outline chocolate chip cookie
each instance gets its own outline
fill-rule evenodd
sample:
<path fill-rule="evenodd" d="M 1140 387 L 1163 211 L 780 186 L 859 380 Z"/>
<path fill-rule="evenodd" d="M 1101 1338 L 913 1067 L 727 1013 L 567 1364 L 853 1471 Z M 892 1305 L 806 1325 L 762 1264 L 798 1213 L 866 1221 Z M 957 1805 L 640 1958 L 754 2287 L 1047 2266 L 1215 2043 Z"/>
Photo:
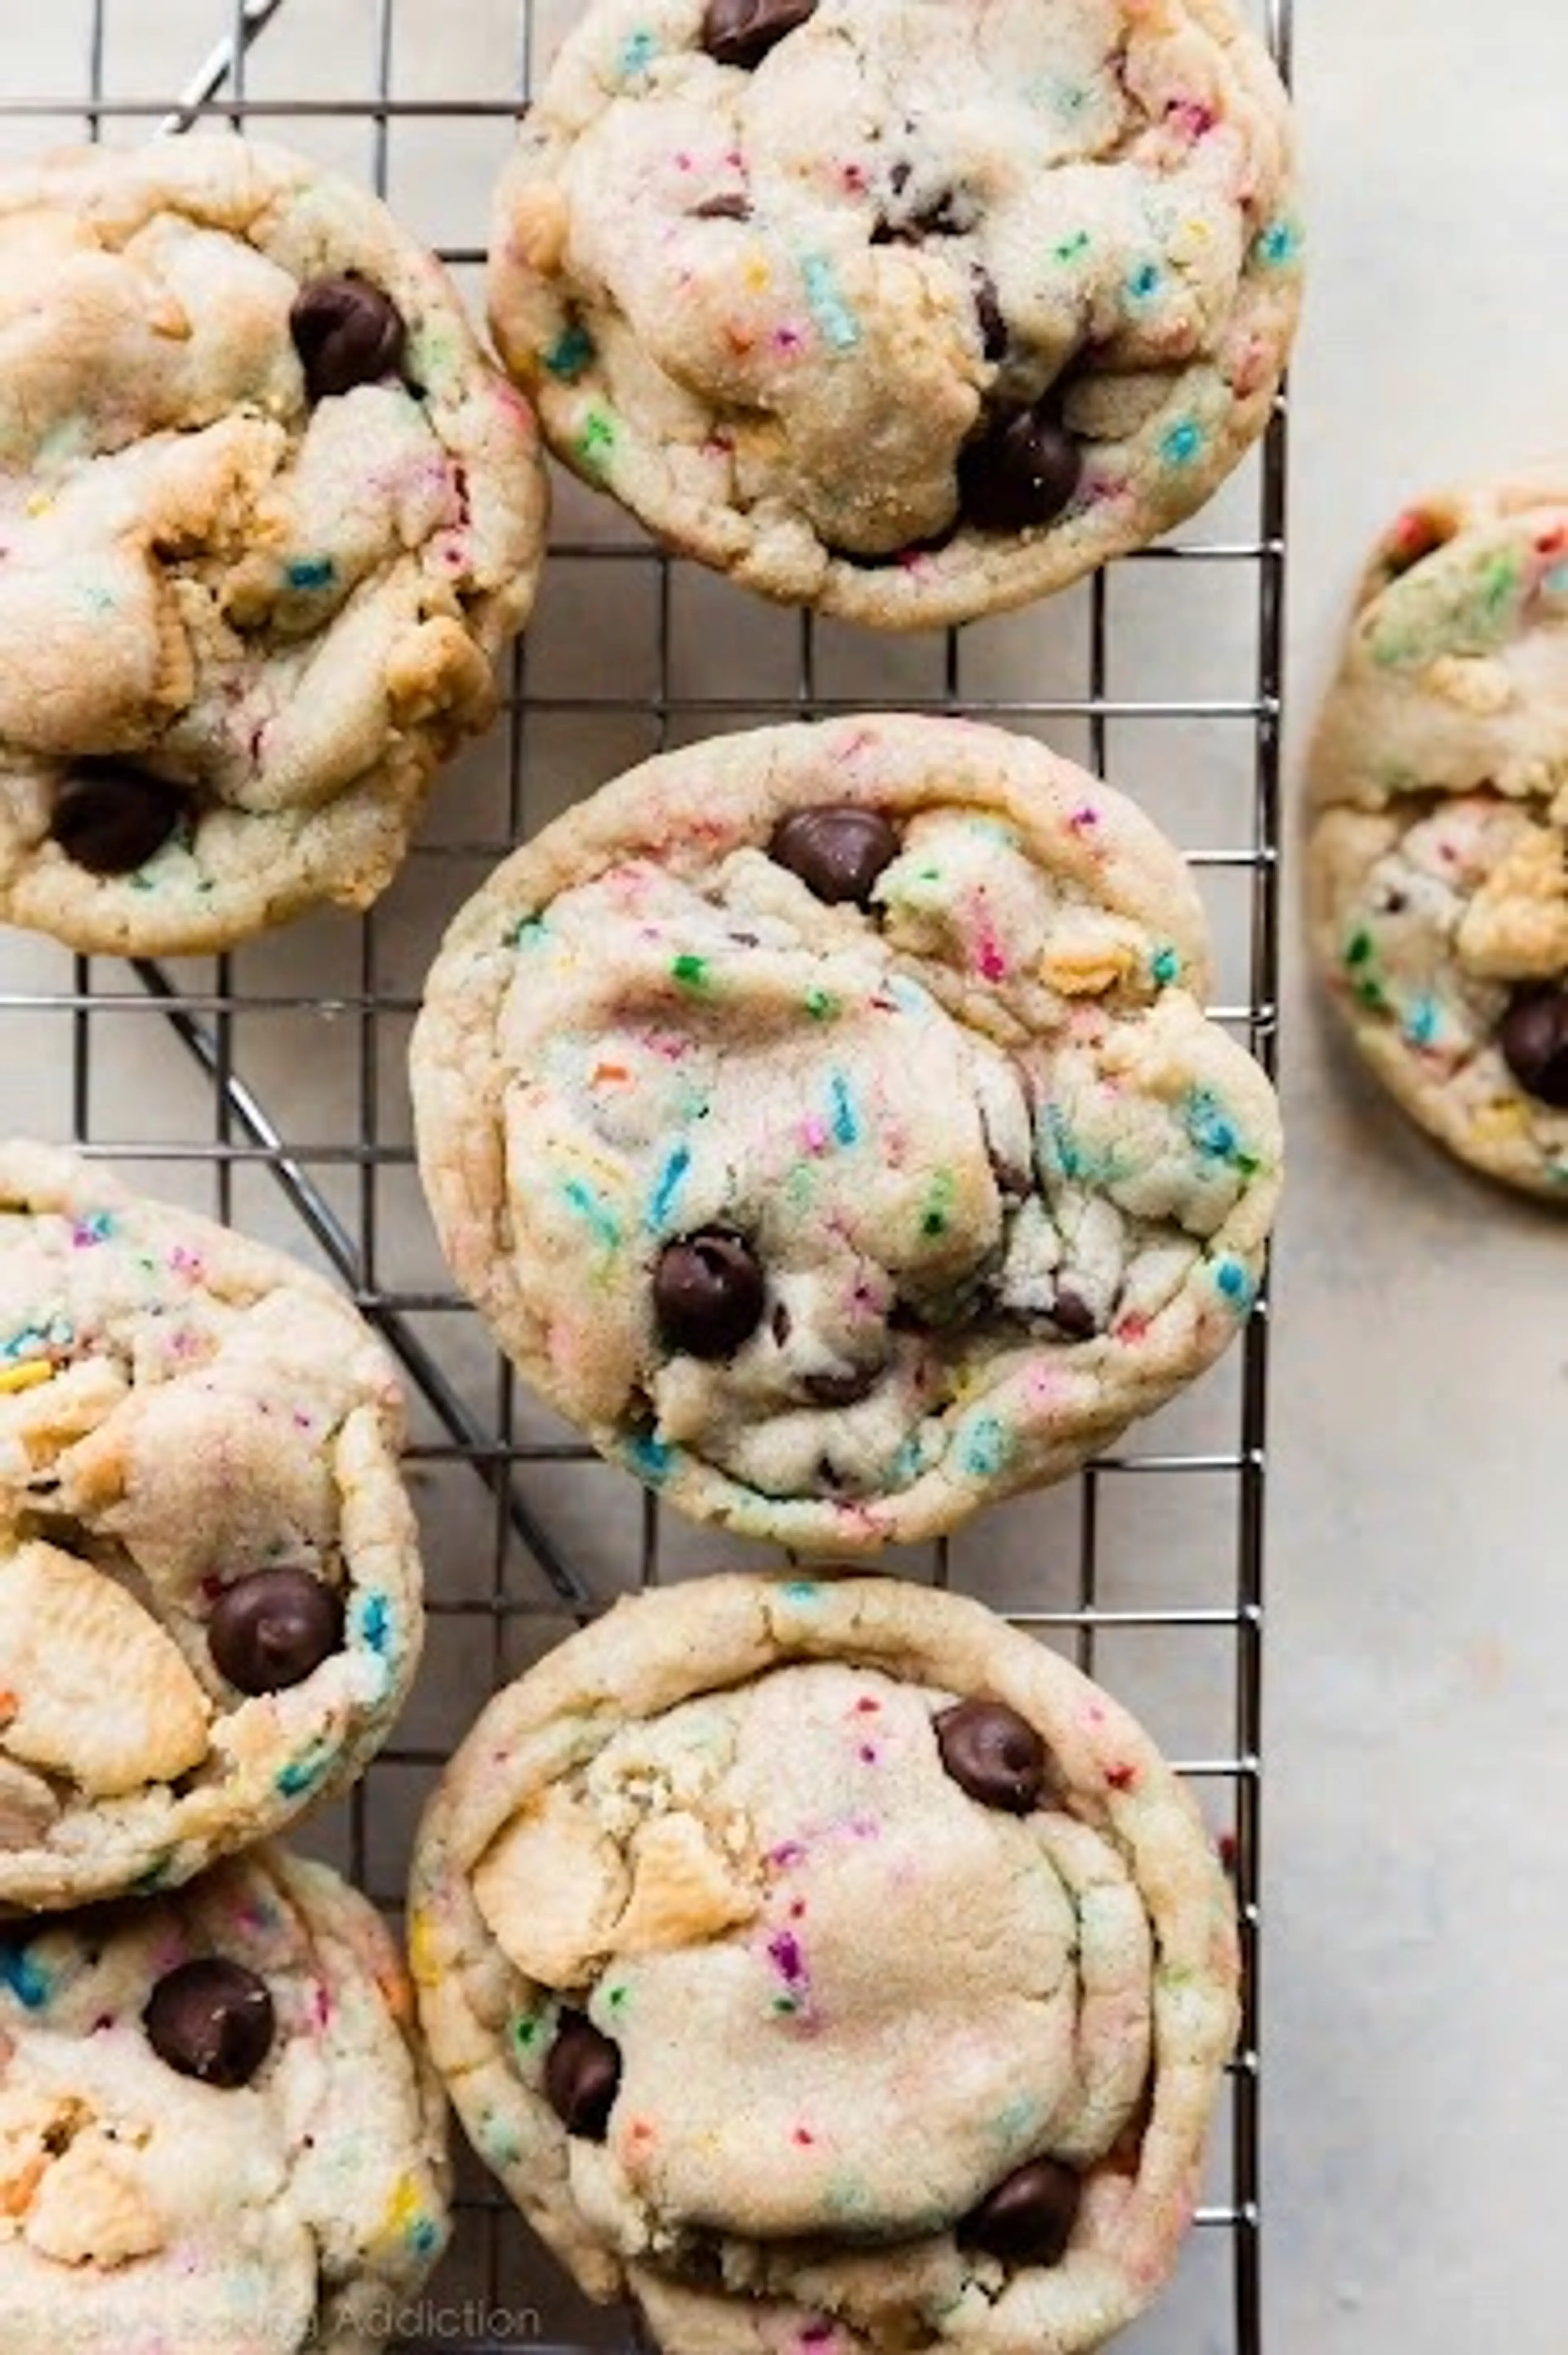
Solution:
<path fill-rule="evenodd" d="M 293 1261 L 199 1218 L 132 1196 L 104 1170 L 40 1146 L 0 1144 L 0 1907 L 52 1907 L 172 1884 L 285 1821 L 355 1774 L 385 1737 L 416 1667 L 422 1630 L 420 1567 L 413 1518 L 397 1470 L 402 1404 L 389 1360 L 350 1305 Z"/>
<path fill-rule="evenodd" d="M 431 972 L 411 1054 L 420 1168 L 450 1265 L 518 1367 L 562 1414 L 685 1512 L 799 1548 L 853 1553 L 949 1529 L 986 1500 L 1062 1476 L 1207 1366 L 1236 1334 L 1251 1305 L 1279 1184 L 1280 1140 L 1273 1093 L 1256 1064 L 1202 1012 L 1208 939 L 1182 858 L 1132 805 L 1035 742 L 962 721 L 885 715 L 742 733 L 653 760 L 601 790 L 509 858 L 459 916 Z"/>
<path fill-rule="evenodd" d="M 884 1579 L 774 1580 L 723 1574 L 624 1601 L 491 1702 L 447 1772 L 418 1840 L 411 1899 L 413 1969 L 429 2044 L 478 2152 L 591 2296 L 632 2298 L 669 2350 L 946 2349 L 1009 2355 L 1095 2348 L 1150 2302 L 1170 2269 L 1196 2198 L 1204 2137 L 1236 2028 L 1237 1937 L 1228 1889 L 1191 1802 L 1145 1734 L 1096 1685 L 972 1601 Z"/>
<path fill-rule="evenodd" d="M 1362 581 L 1341 666 L 1322 713 L 1310 764 L 1316 811 L 1307 860 L 1313 939 L 1330 990 L 1361 1051 L 1403 1107 L 1455 1155 L 1488 1174 L 1568 1209 L 1568 465 L 1535 479 L 1491 484 L 1424 504 L 1403 515 L 1380 543 Z"/>
<path fill-rule="evenodd" d="M 1287 102 L 1265 48 L 1221 0 L 598 0 L 575 24 L 528 118 L 497 197 L 492 250 L 492 320 L 502 356 L 535 399 L 554 450 L 675 547 L 775 597 L 893 629 L 956 622 L 1038 598 L 1160 534 L 1200 507 L 1265 427 L 1299 307 L 1299 240 Z"/>
<path fill-rule="evenodd" d="M 221 1865 L 173 1897 L 81 1910 L 40 1923 L 0 1924 L 0 2296 L 8 2355 L 295 2355 L 307 2348 L 365 2355 L 385 2343 L 395 2310 L 428 2273 L 446 2237 L 445 2109 L 436 2079 L 413 2040 L 408 1980 L 386 1931 L 367 1903 L 328 1869 L 263 1849 Z"/>
<path fill-rule="evenodd" d="M 485 361 L 445 272 L 366 191 L 279 148 L 203 135 L 127 152 L 92 149 L 8 167 L 0 178 L 0 916 L 86 949 L 143 954 L 217 949 L 324 900 L 366 906 L 395 873 L 437 765 L 495 709 L 494 656 L 526 617 L 541 551 L 545 503 L 535 423 L 524 400 Z"/>

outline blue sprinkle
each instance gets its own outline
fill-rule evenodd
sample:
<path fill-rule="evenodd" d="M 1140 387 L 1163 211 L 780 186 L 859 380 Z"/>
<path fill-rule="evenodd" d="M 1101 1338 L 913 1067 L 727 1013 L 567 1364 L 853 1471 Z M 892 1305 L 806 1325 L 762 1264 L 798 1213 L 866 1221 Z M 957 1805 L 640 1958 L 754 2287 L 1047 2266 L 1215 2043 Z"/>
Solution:
<path fill-rule="evenodd" d="M 834 1073 L 831 1082 L 831 1091 L 832 1101 L 832 1131 L 837 1143 L 842 1146 L 851 1146 L 857 1141 L 859 1131 L 847 1083 L 842 1075 Z"/>
<path fill-rule="evenodd" d="M 564 330 L 554 346 L 544 356 L 544 365 L 551 374 L 561 379 L 573 380 L 584 371 L 595 357 L 595 346 L 591 337 L 579 323 L 574 323 Z"/>
<path fill-rule="evenodd" d="M 632 33 L 622 45 L 619 59 L 619 72 L 623 79 L 634 79 L 645 73 L 657 54 L 658 45 L 652 33 L 645 28 L 640 28 Z"/>
<path fill-rule="evenodd" d="M 1173 947 L 1166 946 L 1158 951 L 1152 962 L 1152 976 L 1158 986 L 1164 986 L 1172 985 L 1180 978 L 1181 966 L 1180 955 Z"/>
<path fill-rule="evenodd" d="M 1215 1282 L 1222 1294 L 1239 1309 L 1250 1306 L 1253 1295 L 1252 1282 L 1245 1269 L 1236 1260 L 1226 1258 L 1216 1263 Z"/>
<path fill-rule="evenodd" d="M 1046 1105 L 1044 1114 L 1050 1147 L 1056 1169 L 1064 1179 L 1072 1180 L 1084 1175 L 1084 1161 L 1061 1107 L 1053 1103 Z"/>
<path fill-rule="evenodd" d="M 1542 585 L 1546 593 L 1554 596 L 1568 596 L 1568 563 L 1555 565 L 1544 575 Z"/>
<path fill-rule="evenodd" d="M 651 1231 L 658 1232 L 664 1224 L 674 1197 L 680 1188 L 690 1167 L 692 1156 L 689 1148 L 683 1144 L 673 1151 L 657 1183 L 650 1206 L 646 1222 Z"/>
<path fill-rule="evenodd" d="M 1294 260 L 1299 251 L 1302 240 L 1299 227 L 1289 218 L 1282 218 L 1271 224 L 1258 235 L 1255 250 L 1260 261 L 1273 266 L 1282 266 Z"/>
<path fill-rule="evenodd" d="M 620 1228 L 614 1218 L 586 1184 L 575 1178 L 566 1181 L 563 1188 L 564 1198 L 580 1213 L 606 1248 L 616 1249 L 621 1241 Z"/>
<path fill-rule="evenodd" d="M 632 1466 L 644 1480 L 656 1484 L 666 1477 L 673 1459 L 673 1452 L 667 1444 L 650 1434 L 635 1435 L 627 1444 L 626 1453 Z"/>
<path fill-rule="evenodd" d="M 299 1757 L 286 1764 L 275 1775 L 275 1787 L 281 1796 L 292 1797 L 307 1792 L 322 1780 L 331 1766 L 334 1755 L 333 1746 L 325 1742 L 318 1742 Z"/>
<path fill-rule="evenodd" d="M 0 1981 L 26 2009 L 37 2010 L 46 2006 L 51 1992 L 51 1982 L 47 1973 L 30 1960 L 23 1945 L 0 1943 Z"/>
<path fill-rule="evenodd" d="M 1202 1155 L 1208 1158 L 1228 1160 L 1236 1149 L 1236 1132 L 1211 1091 L 1199 1088 L 1191 1092 L 1186 1103 L 1186 1128 L 1189 1138 Z"/>
<path fill-rule="evenodd" d="M 783 1596 L 791 1603 L 814 1603 L 820 1600 L 821 1590 L 819 1582 L 808 1580 L 792 1580 L 784 1583 L 780 1590 Z"/>
<path fill-rule="evenodd" d="M 332 584 L 336 574 L 333 560 L 325 557 L 291 561 L 285 569 L 289 586 L 295 591 L 309 591 L 323 590 Z"/>
<path fill-rule="evenodd" d="M 432 2254 L 438 2244 L 440 2237 L 439 2230 L 434 2221 L 428 2217 L 422 2217 L 409 2229 L 407 2237 L 409 2245 L 415 2254 L 425 2256 Z"/>
<path fill-rule="evenodd" d="M 1441 1021 L 1440 1012 L 1436 999 L 1428 995 L 1419 998 L 1412 1008 L 1405 1023 L 1404 1035 L 1408 1043 L 1417 1048 L 1426 1048 L 1432 1045 L 1439 1031 Z"/>
<path fill-rule="evenodd" d="M 112 1215 L 105 1211 L 94 1211 L 77 1222 L 72 1240 L 83 1246 L 102 1242 L 112 1235 L 116 1227 Z"/>
<path fill-rule="evenodd" d="M 985 1416 L 977 1421 L 967 1435 L 964 1449 L 964 1469 L 976 1477 L 990 1477 L 1001 1469 L 1010 1452 L 1010 1442 L 1006 1432 L 996 1417 Z"/>
<path fill-rule="evenodd" d="M 1161 442 L 1161 454 L 1171 465 L 1183 466 L 1192 463 L 1202 450 L 1203 438 L 1201 428 L 1194 420 L 1187 419 L 1173 426 Z"/>
<path fill-rule="evenodd" d="M 1162 274 L 1159 265 L 1151 261 L 1143 262 L 1128 280 L 1128 292 L 1134 300 L 1143 300 L 1151 296 L 1160 285 Z"/>
<path fill-rule="evenodd" d="M 861 337 L 857 323 L 839 294 L 828 260 L 820 255 L 804 256 L 800 267 L 807 302 L 829 345 L 836 350 L 846 351 L 855 346 Z"/>
<path fill-rule="evenodd" d="M 367 1647 L 379 1657 L 385 1657 L 391 1646 L 392 1631 L 387 1597 L 378 1593 L 366 1597 L 361 1609 L 359 1621 L 360 1634 Z"/>

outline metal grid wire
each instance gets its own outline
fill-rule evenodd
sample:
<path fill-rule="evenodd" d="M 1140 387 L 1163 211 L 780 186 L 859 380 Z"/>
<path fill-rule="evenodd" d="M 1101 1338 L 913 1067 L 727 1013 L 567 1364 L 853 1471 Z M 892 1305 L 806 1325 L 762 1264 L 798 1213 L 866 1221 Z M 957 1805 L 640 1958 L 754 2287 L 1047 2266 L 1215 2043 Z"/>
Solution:
<path fill-rule="evenodd" d="M 540 820 L 533 778 L 553 761 L 577 792 L 649 750 L 765 718 L 867 708 L 958 709 L 1029 730 L 1126 781 L 1122 723 L 1199 730 L 1202 748 L 1225 744 L 1234 788 L 1187 847 L 1203 883 L 1227 888 L 1233 984 L 1212 1008 L 1273 1072 L 1277 1042 L 1279 786 L 1287 427 L 1284 400 L 1242 490 L 1176 544 L 1141 552 L 1053 606 L 1026 676 L 1071 681 L 1071 692 L 1027 692 L 969 655 L 975 631 L 935 637 L 921 675 L 894 651 L 860 648 L 860 686 L 848 683 L 842 635 L 804 615 L 775 615 L 766 660 L 746 652 L 692 683 L 681 606 L 694 576 L 564 484 L 542 615 L 515 659 L 503 724 L 479 754 L 458 829 L 429 830 L 379 911 L 332 919 L 327 977 L 282 954 L 122 964 L 0 941 L 0 1076 L 52 1065 L 65 1077 L 52 1131 L 154 1185 L 300 1248 L 337 1277 L 400 1360 L 416 1412 L 410 1465 L 427 1536 L 432 1708 L 416 1709 L 361 1787 L 313 1836 L 397 1915 L 410 1824 L 433 1774 L 486 1692 L 626 1584 L 677 1575 L 705 1561 L 643 1497 L 524 1400 L 427 1252 L 408 1240 L 418 1219 L 401 1055 L 428 947 L 483 870 Z M 1261 1297 L 1205 1420 L 1102 1458 L 1060 1492 L 1003 1509 L 1022 1549 L 1022 1576 L 988 1585 L 989 1550 L 945 1541 L 889 1567 L 976 1590 L 1130 1699 L 1195 1786 L 1234 1870 L 1247 1966 L 1245 2026 L 1214 2167 L 1177 2285 L 1125 2343 L 1147 2355 L 1262 2355 L 1258 2137 L 1261 1697 L 1268 1302 Z M 421 141 L 490 132 L 487 156 L 499 162 L 544 44 L 535 0 L 55 0 L 76 10 L 66 79 L 37 80 L 33 41 L 11 42 L 0 65 L 0 128 L 11 151 L 81 136 L 122 142 L 213 122 L 302 145 L 352 133 L 359 171 L 400 208 L 399 156 Z M 625 2318 L 597 2315 L 564 2286 L 476 2169 L 461 2176 L 456 2245 L 428 2296 L 400 2320 L 396 2344 L 485 2355 L 526 2346 L 625 2345 Z M 1187 609 L 1202 576 L 1241 586 L 1250 625 L 1229 676 L 1192 693 L 1122 674 L 1114 598 L 1135 580 L 1144 649 Z M 1162 1679 L 1183 1641 L 1209 1643 L 1208 1685 L 1221 1695 L 1196 1745 L 1160 1723 Z M 570 620 L 590 630 L 620 596 L 620 620 L 575 667 L 535 654 L 552 581 L 576 566 L 582 591 Z M 405 87 L 406 61 L 460 48 L 460 33 L 477 34 L 492 64 L 486 88 Z M 1200 1491 L 1206 1502 L 1171 1577 L 1140 1585 L 1122 1565 Z M 263 71 L 281 31 L 345 34 L 356 66 L 319 74 L 304 48 L 281 88 Z M 163 1053 L 172 1108 L 154 1119 L 154 1095 L 106 1105 L 103 1074 L 142 1055 L 151 1031 Z M 330 1040 L 337 1058 L 328 1135 L 291 1098 L 289 1062 Z M 459 231 L 428 231 L 472 294 L 484 252 L 480 197 Z M 143 51 L 196 27 L 203 46 L 150 87 Z M 1255 0 L 1258 26 L 1288 73 L 1292 0 Z M 1149 1698 L 1106 1656 L 1141 1639 Z M 724 633 L 735 610 L 708 603 L 694 625 Z M 572 722 L 593 722 L 593 754 L 573 750 Z"/>

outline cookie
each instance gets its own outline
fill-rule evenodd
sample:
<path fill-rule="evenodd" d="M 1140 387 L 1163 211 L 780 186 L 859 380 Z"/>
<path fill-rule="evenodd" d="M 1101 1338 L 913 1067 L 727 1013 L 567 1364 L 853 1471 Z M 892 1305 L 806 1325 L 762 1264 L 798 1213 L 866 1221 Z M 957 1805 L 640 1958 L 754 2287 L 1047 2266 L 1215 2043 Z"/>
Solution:
<path fill-rule="evenodd" d="M 1325 701 L 1310 759 L 1315 813 L 1307 857 L 1311 932 L 1323 976 L 1361 1052 L 1403 1108 L 1457 1157 L 1488 1175 L 1568 1209 L 1568 464 L 1547 474 L 1474 487 L 1408 510 L 1382 539 L 1361 583 L 1339 673 Z"/>
<path fill-rule="evenodd" d="M 959 622 L 1040 597 L 1165 531 L 1202 506 L 1266 424 L 1298 317 L 1300 244 L 1287 101 L 1267 53 L 1223 0 L 598 0 L 575 23 L 527 119 L 498 193 L 492 240 L 491 315 L 500 353 L 535 399 L 554 451 L 669 542 L 770 596 L 875 626 L 901 628 Z"/>
<path fill-rule="evenodd" d="M 79 949 L 144 954 L 218 949 L 324 901 L 366 906 L 396 872 L 437 765 L 496 709 L 494 657 L 527 615 L 542 547 L 546 503 L 535 422 L 524 402 L 485 360 L 446 274 L 368 192 L 280 148 L 198 135 L 126 151 L 83 149 L 0 172 L 0 919 L 46 931 Z"/>
<path fill-rule="evenodd" d="M 402 1401 L 388 1359 L 352 1306 L 291 1259 L 191 1214 L 133 1197 L 105 1170 L 41 1146 L 0 1144 L 0 1907 L 56 1907 L 181 1882 L 209 1860 L 276 1828 L 357 1772 L 385 1737 L 411 1679 L 422 1641 L 421 1575 L 413 1516 L 398 1474 Z"/>
<path fill-rule="evenodd" d="M 684 1512 L 796 1548 L 853 1554 L 948 1530 L 986 1500 L 1061 1476 L 1202 1369 L 1236 1334 L 1252 1302 L 1279 1183 L 1280 1141 L 1273 1092 L 1255 1062 L 1202 1012 L 1208 941 L 1182 858 L 1132 805 L 1035 742 L 959 720 L 882 715 L 741 733 L 649 761 L 566 815 L 503 864 L 456 919 L 430 974 L 411 1052 L 420 1169 L 450 1266 L 519 1369 L 555 1408 Z"/>
<path fill-rule="evenodd" d="M 0 2302 L 9 2355 L 292 2355 L 310 2347 L 335 2355 L 368 2355 L 385 2342 L 397 2307 L 427 2274 L 446 2238 L 447 2174 L 444 2100 L 412 2034 L 410 1994 L 400 1960 L 373 1908 L 327 1868 L 265 1849 L 223 1864 L 172 1897 L 83 1910 L 36 1923 L 0 1925 Z"/>
<path fill-rule="evenodd" d="M 476 2150 L 592 2296 L 634 2298 L 666 2349 L 726 2354 L 917 2347 L 1010 2355 L 1094 2348 L 1148 2304 L 1170 2269 L 1196 2198 L 1204 2137 L 1236 2030 L 1237 1946 L 1229 1890 L 1189 1798 L 1142 1731 L 1096 1685 L 972 1600 L 883 1579 L 800 1580 L 722 1574 L 624 1601 L 490 1702 L 445 1774 L 418 1838 L 411 1894 L 413 1968 L 429 2041 Z"/>

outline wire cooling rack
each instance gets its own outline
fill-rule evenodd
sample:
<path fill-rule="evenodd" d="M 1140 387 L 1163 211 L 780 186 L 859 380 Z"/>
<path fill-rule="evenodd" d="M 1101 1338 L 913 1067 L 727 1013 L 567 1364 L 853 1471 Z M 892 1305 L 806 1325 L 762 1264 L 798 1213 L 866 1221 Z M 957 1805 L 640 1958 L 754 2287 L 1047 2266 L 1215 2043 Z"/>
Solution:
<path fill-rule="evenodd" d="M 75 1142 L 142 1183 L 290 1245 L 349 1290 L 397 1353 L 413 1403 L 411 1476 L 426 1536 L 430 1625 L 425 1671 L 399 1735 L 355 1795 L 309 1835 L 397 1915 L 412 1823 L 433 1774 L 488 1692 L 620 1589 L 714 1565 L 715 1543 L 672 1522 L 514 1388 L 441 1269 L 414 1176 L 403 1054 L 423 972 L 447 919 L 507 847 L 567 801 L 652 749 L 773 717 L 871 707 L 959 709 L 1035 733 L 1139 794 L 1194 858 L 1217 933 L 1221 977 L 1215 1012 L 1272 1071 L 1277 1043 L 1279 758 L 1287 434 L 1283 402 L 1262 450 L 1189 531 L 1029 613 L 916 641 L 885 641 L 768 608 L 654 550 L 629 522 L 561 482 L 547 581 L 497 730 L 457 766 L 397 885 L 364 920 L 325 915 L 228 956 L 164 963 L 76 957 L 20 933 L 0 937 L 0 1108 L 6 1125 Z M 1071 1484 L 987 1516 L 981 1528 L 887 1565 L 977 1593 L 1100 1676 L 1137 1710 L 1192 1784 L 1234 1870 L 1248 1960 L 1245 2029 L 1198 2225 L 1166 2298 L 1121 2344 L 1147 2355 L 1261 2355 L 1258 1897 L 1268 1300 L 1264 1296 L 1226 1366 Z M 212 122 L 280 139 L 369 179 L 447 259 L 478 304 L 490 188 L 535 69 L 559 31 L 547 0 L 58 0 L 0 48 L 0 155 L 85 137 L 124 143 Z M 390 2321 L 398 2347 L 481 2351 L 626 2345 L 628 2324 L 579 2300 L 466 2160 L 454 2248 L 426 2296 Z M 1257 0 L 1256 22 L 1287 71 L 1292 0 Z"/>

